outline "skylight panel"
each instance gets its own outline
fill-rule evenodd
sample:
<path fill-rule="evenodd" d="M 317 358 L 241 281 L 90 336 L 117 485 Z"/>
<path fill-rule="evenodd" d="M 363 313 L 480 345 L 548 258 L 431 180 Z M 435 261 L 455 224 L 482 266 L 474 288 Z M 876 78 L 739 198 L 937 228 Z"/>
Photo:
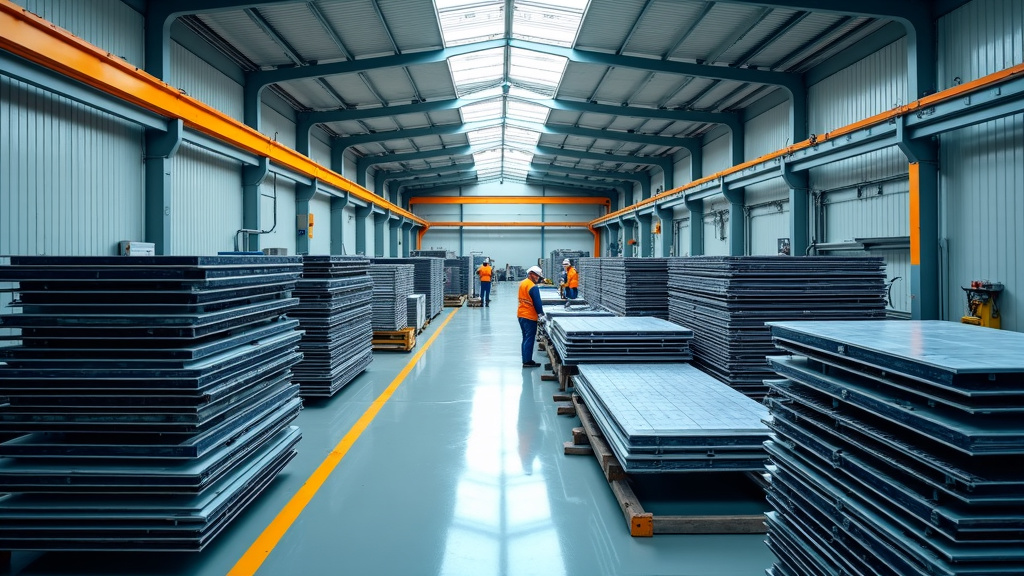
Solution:
<path fill-rule="evenodd" d="M 530 87 L 531 90 L 549 97 L 553 96 L 563 74 L 567 61 L 564 57 L 555 56 L 524 49 L 511 48 L 510 60 L 509 81 L 515 84 Z"/>
<path fill-rule="evenodd" d="M 521 128 L 515 126 L 505 125 L 504 141 L 508 144 L 517 144 L 524 147 L 529 148 L 536 146 L 539 141 L 540 133 L 535 131 Z"/>
<path fill-rule="evenodd" d="M 467 135 L 470 145 L 477 148 L 490 146 L 502 143 L 502 126 L 499 125 L 488 128 L 469 132 Z"/>
<path fill-rule="evenodd" d="M 549 2 L 544 0 L 516 0 L 513 21 L 512 35 L 516 38 L 561 46 L 571 46 L 575 40 L 588 0 L 558 0 Z"/>
<path fill-rule="evenodd" d="M 548 107 L 530 102 L 513 99 L 509 98 L 507 108 L 507 118 L 529 123 L 538 123 L 545 124 L 550 110 Z"/>
<path fill-rule="evenodd" d="M 524 179 L 529 171 L 533 159 L 533 155 L 522 150 L 505 148 L 503 173 L 507 176 L 516 177 Z"/>
<path fill-rule="evenodd" d="M 503 75 L 504 49 L 499 48 L 495 49 L 475 52 L 447 59 L 458 94 L 463 95 L 491 86 L 500 85 Z"/>
<path fill-rule="evenodd" d="M 461 110 L 463 118 L 463 122 L 469 122 L 485 120 L 496 120 L 502 118 L 502 101 L 499 97 L 495 99 L 463 106 Z"/>
<path fill-rule="evenodd" d="M 504 9 L 504 0 L 434 0 L 446 48 L 453 46 L 505 37 Z"/>

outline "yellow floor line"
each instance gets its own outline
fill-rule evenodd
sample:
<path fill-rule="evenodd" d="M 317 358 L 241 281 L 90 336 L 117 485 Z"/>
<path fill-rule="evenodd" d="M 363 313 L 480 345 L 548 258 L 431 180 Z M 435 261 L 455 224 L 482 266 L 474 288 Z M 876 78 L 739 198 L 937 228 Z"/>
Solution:
<path fill-rule="evenodd" d="M 329 476 L 397 389 L 419 360 L 460 308 L 455 308 L 389 385 L 373 402 L 354 425 L 255 541 L 229 572 L 229 576 L 251 576 L 255 573 Z"/>

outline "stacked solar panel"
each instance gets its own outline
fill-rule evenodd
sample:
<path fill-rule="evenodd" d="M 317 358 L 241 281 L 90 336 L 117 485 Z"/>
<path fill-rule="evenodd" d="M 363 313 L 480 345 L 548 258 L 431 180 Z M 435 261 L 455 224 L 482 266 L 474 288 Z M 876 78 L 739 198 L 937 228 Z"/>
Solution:
<path fill-rule="evenodd" d="M 10 493 L 0 499 L 0 545 L 5 549 L 60 550 L 201 550 L 255 499 L 294 456 L 300 432 L 290 424 L 302 406 L 290 369 L 300 361 L 298 321 L 284 317 L 299 301 L 290 296 L 303 269 L 299 258 L 251 256 L 159 257 L 12 257 L 10 266 L 0 267 L 0 281 L 17 283 L 19 314 L 0 315 L 0 326 L 15 329 L 18 344 L 0 348 L 0 393 L 10 401 L 0 409 L 0 432 L 19 436 L 0 445 L 0 492 Z"/>
<path fill-rule="evenodd" d="M 432 319 L 440 313 L 444 305 L 445 275 L 445 258 L 421 257 L 419 258 L 375 258 L 370 261 L 374 264 L 398 264 L 411 265 L 415 266 L 414 279 L 414 288 L 412 292 L 425 295 L 427 302 L 427 309 L 428 317 Z"/>
<path fill-rule="evenodd" d="M 294 370 L 294 379 L 300 386 L 300 396 L 330 397 L 365 370 L 372 360 L 372 332 L 371 323 L 373 282 L 368 274 L 369 262 L 366 258 L 355 256 L 304 256 L 303 261 L 303 278 L 299 281 L 294 293 L 300 300 L 300 304 L 290 315 L 299 319 L 301 328 L 305 333 L 300 344 L 303 360 Z"/>
<path fill-rule="evenodd" d="M 867 320 L 885 318 L 885 272 L 882 257 L 826 257 L 738 256 L 734 257 L 698 257 L 669 259 L 670 320 L 694 331 L 694 364 L 755 399 L 767 393 L 762 380 L 773 376 L 764 359 L 775 351 L 766 322 L 793 320 Z"/>
<path fill-rule="evenodd" d="M 375 260 L 368 271 L 373 281 L 372 294 L 373 298 L 371 323 L 373 331 L 395 331 L 407 327 L 408 321 L 408 298 L 413 292 L 413 280 L 414 266 L 406 264 L 399 264 L 379 263 Z"/>
<path fill-rule="evenodd" d="M 614 317 L 575 316 L 553 318 L 547 328 L 548 334 L 563 364 L 569 366 L 585 363 L 652 362 L 683 362 L 691 359 L 689 344 L 693 337 L 692 331 L 662 319 L 645 317 Z"/>
<path fill-rule="evenodd" d="M 938 321 L 772 322 L 771 333 L 777 345 L 792 356 L 770 357 L 771 365 L 784 379 L 771 381 L 768 403 L 773 439 L 765 444 L 773 463 L 769 500 L 776 510 L 768 515 L 769 544 L 777 559 L 772 574 L 828 574 L 931 575 L 1024 574 L 1024 381 L 1024 334 Z"/>
<path fill-rule="evenodd" d="M 621 316 L 652 316 L 663 319 L 669 319 L 667 258 L 602 258 L 601 263 L 600 291 L 601 295 L 601 306 Z"/>

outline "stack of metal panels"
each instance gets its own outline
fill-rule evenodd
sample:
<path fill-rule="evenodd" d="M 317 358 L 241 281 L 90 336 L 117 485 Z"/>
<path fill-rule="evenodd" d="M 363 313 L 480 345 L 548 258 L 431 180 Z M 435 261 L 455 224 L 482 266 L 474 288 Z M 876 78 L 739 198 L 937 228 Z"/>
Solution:
<path fill-rule="evenodd" d="M 621 316 L 652 316 L 664 319 L 669 318 L 667 258 L 603 258 L 601 265 L 601 306 Z"/>
<path fill-rule="evenodd" d="M 579 264 L 579 292 L 580 298 L 584 299 L 593 306 L 603 306 L 602 291 L 602 266 L 603 258 L 581 258 Z"/>
<path fill-rule="evenodd" d="M 558 317 L 553 319 L 547 329 L 563 364 L 569 366 L 583 363 L 662 362 L 683 362 L 691 359 L 689 344 L 694 335 L 692 331 L 662 319 L 646 317 Z"/>
<path fill-rule="evenodd" d="M 537 286 L 542 304 L 546 307 L 549 306 L 564 305 L 565 301 L 560 294 L 558 289 L 552 286 L 542 284 Z"/>
<path fill-rule="evenodd" d="M 468 295 L 470 288 L 470 280 L 475 271 L 470 269 L 470 256 L 463 256 L 463 257 L 444 259 L 444 269 L 445 275 L 444 296 L 455 296 Z"/>
<path fill-rule="evenodd" d="M 423 327 L 426 323 L 427 318 L 426 313 L 426 300 L 424 295 L 420 294 L 411 294 L 407 300 L 407 308 L 408 326 L 414 327 L 418 330 Z"/>
<path fill-rule="evenodd" d="M 422 258 L 372 258 L 372 264 L 396 264 L 411 265 L 415 266 L 414 279 L 414 293 L 424 294 L 427 300 L 427 310 L 429 319 L 437 316 L 444 307 L 444 293 L 445 275 L 444 268 L 445 258 L 420 257 Z"/>
<path fill-rule="evenodd" d="M 572 304 L 568 307 L 560 306 L 545 307 L 545 318 L 548 323 L 554 318 L 563 317 L 608 317 L 615 316 L 610 312 L 597 308 L 588 304 Z"/>
<path fill-rule="evenodd" d="M 448 259 L 452 259 L 456 257 L 453 251 L 442 249 L 430 249 L 426 250 L 413 250 L 409 251 L 409 257 L 432 257 Z"/>
<path fill-rule="evenodd" d="M 372 330 L 371 325 L 373 282 L 368 274 L 369 262 L 366 258 L 357 256 L 304 256 L 303 261 L 303 279 L 299 281 L 294 293 L 300 300 L 300 304 L 290 315 L 299 319 L 301 329 L 305 332 L 300 347 L 304 359 L 294 370 L 294 379 L 300 386 L 300 396 L 330 397 L 365 370 L 372 360 Z"/>
<path fill-rule="evenodd" d="M 0 499 L 0 546 L 4 549 L 59 550 L 201 550 L 267 487 L 292 457 L 301 433 L 290 424 L 302 407 L 290 369 L 300 361 L 298 321 L 284 317 L 299 301 L 289 296 L 303 270 L 300 258 L 254 256 L 176 257 L 16 257 L 0 270 L 0 281 L 18 282 L 20 314 L 0 315 L 0 326 L 21 332 L 9 338 L 19 343 L 0 348 L 0 392 L 9 402 L 0 409 L 0 433 L 20 435 L 0 445 L 0 492 L 10 493 Z"/>
<path fill-rule="evenodd" d="M 670 320 L 694 330 L 694 363 L 734 387 L 753 397 L 762 398 L 767 390 L 762 381 L 773 376 L 763 358 L 775 351 L 765 321 L 808 320 L 867 320 L 885 318 L 885 275 L 883 258 L 873 257 L 814 257 L 746 256 L 742 257 L 706 257 L 674 258 L 669 260 Z"/>
<path fill-rule="evenodd" d="M 394 264 L 378 263 L 374 260 L 368 271 L 373 281 L 372 298 L 372 312 L 371 323 L 373 331 L 394 331 L 407 327 L 408 317 L 408 311 L 407 307 L 408 297 L 414 292 L 413 283 L 414 266 L 406 264 Z"/>
<path fill-rule="evenodd" d="M 579 366 L 579 373 L 574 379 L 578 393 L 583 398 L 623 468 L 629 473 L 680 471 L 764 471 L 767 455 L 763 444 L 770 432 L 762 420 L 767 419 L 767 410 L 760 404 L 688 364 L 585 364 Z"/>
<path fill-rule="evenodd" d="M 766 444 L 774 466 L 768 499 L 777 510 L 769 516 L 769 544 L 778 559 L 776 574 L 870 574 L 935 575 L 1024 574 L 1024 334 L 938 321 L 772 322 L 772 336 L 781 349 L 797 356 L 769 357 L 772 367 L 785 379 L 772 381 L 768 402 L 774 439 Z"/>
<path fill-rule="evenodd" d="M 563 271 L 562 262 L 568 258 L 579 271 L 580 259 L 585 258 L 590 256 L 590 252 L 572 249 L 556 249 L 551 252 L 550 258 L 543 258 L 543 270 L 546 276 L 557 282 Z"/>

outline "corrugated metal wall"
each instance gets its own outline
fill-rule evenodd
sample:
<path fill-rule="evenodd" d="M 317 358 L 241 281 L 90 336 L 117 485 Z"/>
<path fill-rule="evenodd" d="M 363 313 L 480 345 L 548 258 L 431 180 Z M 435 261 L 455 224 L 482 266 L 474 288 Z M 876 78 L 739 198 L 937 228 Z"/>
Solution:
<path fill-rule="evenodd" d="M 119 0 L 13 0 L 15 4 L 19 5 L 79 37 L 137 66 L 142 66 L 144 55 L 143 32 L 143 16 Z"/>
<path fill-rule="evenodd" d="M 171 254 L 215 254 L 219 251 L 233 251 L 235 232 L 242 227 L 242 188 L 240 163 L 184 142 L 171 162 L 172 209 L 171 216 Z M 243 114 L 242 87 L 225 75 L 177 43 L 172 42 L 169 82 L 194 97 L 236 119 L 241 119 Z"/>
<path fill-rule="evenodd" d="M 676 188 L 692 181 L 691 174 L 691 157 L 688 153 L 673 164 L 674 181 Z"/>
<path fill-rule="evenodd" d="M 331 197 L 319 191 L 316 196 L 310 201 L 310 211 L 314 216 L 313 236 L 309 241 L 309 254 L 320 255 L 330 254 L 331 248 Z"/>
<path fill-rule="evenodd" d="M 729 204 L 723 200 L 717 199 L 713 201 L 705 201 L 703 222 L 704 226 L 704 255 L 714 256 L 729 255 Z"/>
<path fill-rule="evenodd" d="M 744 157 L 749 160 L 783 148 L 791 144 L 791 132 L 789 128 L 789 112 L 790 104 L 786 102 L 774 107 L 746 122 L 744 126 Z"/>
<path fill-rule="evenodd" d="M 731 137 L 728 135 L 724 135 L 704 144 L 702 152 L 702 175 L 708 175 L 726 169 L 733 166 L 731 151 Z"/>
<path fill-rule="evenodd" d="M 789 206 L 788 202 L 777 201 L 772 203 L 763 203 L 750 209 L 747 227 L 748 239 L 748 255 L 778 255 L 778 238 L 789 238 Z"/>
<path fill-rule="evenodd" d="M 966 300 L 960 288 L 973 280 L 1001 281 L 1007 287 L 999 300 L 1003 329 L 1024 330 L 1024 306 L 1020 303 L 1024 289 L 1024 268 L 1019 264 L 1024 255 L 1024 197 L 1024 116 L 1019 114 L 940 136 L 940 181 L 944 287 L 944 310 L 948 319 L 958 319 L 966 310 Z M 1024 8 L 1020 1 L 977 0 L 941 18 L 939 26 L 940 53 L 939 86 L 944 88 L 957 83 L 970 81 L 1024 61 L 1024 47 L 1020 41 L 1024 32 Z"/>
<path fill-rule="evenodd" d="M 241 168 L 240 163 L 191 144 L 185 141 L 172 159 L 171 242 L 170 254 L 181 255 L 211 255 L 221 251 L 234 250 L 234 233 L 242 227 L 242 194 L 240 174 Z"/>

